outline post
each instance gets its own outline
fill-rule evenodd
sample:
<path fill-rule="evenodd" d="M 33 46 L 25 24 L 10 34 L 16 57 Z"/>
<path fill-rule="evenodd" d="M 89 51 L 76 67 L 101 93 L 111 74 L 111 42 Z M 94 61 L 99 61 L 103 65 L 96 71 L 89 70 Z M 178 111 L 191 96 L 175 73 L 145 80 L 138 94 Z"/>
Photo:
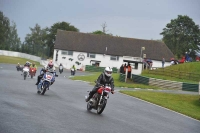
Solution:
<path fill-rule="evenodd" d="M 198 91 L 200 96 L 200 80 L 199 82 L 199 90 Z"/>
<path fill-rule="evenodd" d="M 126 68 L 125 77 L 125 84 L 127 80 L 128 68 Z"/>

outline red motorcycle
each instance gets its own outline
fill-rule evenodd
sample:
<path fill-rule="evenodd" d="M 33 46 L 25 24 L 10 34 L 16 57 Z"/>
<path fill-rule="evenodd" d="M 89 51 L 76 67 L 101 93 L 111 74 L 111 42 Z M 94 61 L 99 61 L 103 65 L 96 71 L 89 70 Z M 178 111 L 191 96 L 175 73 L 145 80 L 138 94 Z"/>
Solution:
<path fill-rule="evenodd" d="M 29 74 L 31 77 L 32 79 L 34 75 L 35 77 L 36 69 L 37 68 L 30 67 Z"/>
<path fill-rule="evenodd" d="M 109 95 L 110 91 L 113 95 L 114 92 L 111 91 L 111 87 L 109 85 L 103 86 L 102 84 L 102 88 L 101 86 L 98 90 L 93 96 L 87 103 L 87 110 L 89 111 L 93 109 L 97 110 L 97 114 L 101 114 L 104 110 L 106 106 L 108 98 L 109 98 Z M 87 99 L 87 96 L 84 98 Z"/>

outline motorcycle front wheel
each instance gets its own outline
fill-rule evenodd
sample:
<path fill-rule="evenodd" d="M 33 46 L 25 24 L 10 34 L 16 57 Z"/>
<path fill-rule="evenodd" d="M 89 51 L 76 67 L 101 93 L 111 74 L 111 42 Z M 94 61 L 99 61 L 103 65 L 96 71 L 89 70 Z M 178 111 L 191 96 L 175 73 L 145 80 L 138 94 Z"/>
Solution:
<path fill-rule="evenodd" d="M 104 110 L 106 106 L 107 102 L 107 100 L 106 99 L 102 99 L 100 103 L 100 105 L 98 105 L 97 110 L 97 114 L 101 114 Z"/>
<path fill-rule="evenodd" d="M 24 74 L 24 80 L 26 80 L 26 76 L 28 75 Z"/>
<path fill-rule="evenodd" d="M 92 110 L 92 107 L 90 102 L 88 102 L 87 105 L 87 109 L 88 111 Z"/>
<path fill-rule="evenodd" d="M 41 87 L 41 95 L 44 95 L 46 91 L 46 90 L 49 86 L 47 83 L 42 86 Z"/>

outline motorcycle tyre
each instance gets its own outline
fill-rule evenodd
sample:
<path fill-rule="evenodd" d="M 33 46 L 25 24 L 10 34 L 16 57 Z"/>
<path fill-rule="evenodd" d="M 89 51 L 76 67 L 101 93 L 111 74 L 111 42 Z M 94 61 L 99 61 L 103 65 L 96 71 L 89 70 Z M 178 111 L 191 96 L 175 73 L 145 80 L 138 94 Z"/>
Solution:
<path fill-rule="evenodd" d="M 41 91 L 41 95 L 44 95 L 46 91 L 46 87 L 44 87 Z"/>
<path fill-rule="evenodd" d="M 26 80 L 26 75 L 24 73 L 24 80 Z"/>
<path fill-rule="evenodd" d="M 103 100 L 103 103 L 100 106 L 98 105 L 98 107 L 97 107 L 97 114 L 101 114 L 104 110 L 106 106 L 107 100 Z M 100 106 L 102 107 L 100 108 Z M 101 106 L 102 105 L 102 106 Z"/>
<path fill-rule="evenodd" d="M 87 109 L 88 111 L 92 110 L 92 108 L 89 102 L 87 104 Z"/>

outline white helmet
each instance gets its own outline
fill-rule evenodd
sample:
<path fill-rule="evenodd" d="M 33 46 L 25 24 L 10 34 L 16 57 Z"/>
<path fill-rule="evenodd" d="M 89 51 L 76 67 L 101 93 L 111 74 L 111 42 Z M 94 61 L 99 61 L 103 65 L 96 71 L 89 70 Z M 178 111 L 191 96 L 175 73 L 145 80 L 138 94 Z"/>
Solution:
<path fill-rule="evenodd" d="M 106 67 L 104 71 L 105 75 L 109 77 L 112 75 L 112 68 L 110 67 Z"/>

